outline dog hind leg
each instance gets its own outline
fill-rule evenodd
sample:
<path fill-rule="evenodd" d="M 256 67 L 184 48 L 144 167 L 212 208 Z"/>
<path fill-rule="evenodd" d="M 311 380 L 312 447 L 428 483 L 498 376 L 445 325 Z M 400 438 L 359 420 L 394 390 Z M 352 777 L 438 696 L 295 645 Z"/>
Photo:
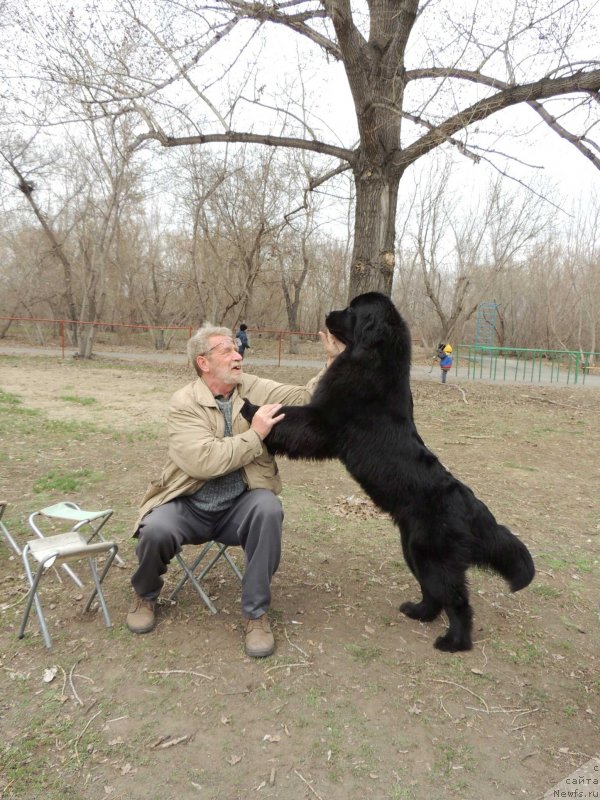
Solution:
<path fill-rule="evenodd" d="M 438 637 L 434 643 L 434 647 L 444 652 L 454 652 L 472 649 L 472 626 L 473 612 L 469 602 L 468 590 L 464 574 L 455 576 L 452 581 L 446 584 L 443 606 L 449 620 L 449 627 L 445 634 Z"/>
<path fill-rule="evenodd" d="M 443 605 L 442 601 L 434 592 L 429 590 L 426 582 L 422 581 L 418 565 L 418 558 L 410 546 L 415 530 L 408 522 L 397 521 L 401 534 L 401 544 L 405 562 L 419 583 L 421 588 L 422 598 L 419 603 L 407 602 L 402 603 L 399 608 L 400 612 L 413 619 L 423 622 L 433 621 L 441 612 Z"/>
<path fill-rule="evenodd" d="M 434 647 L 442 651 L 453 652 L 472 649 L 472 624 L 473 612 L 469 602 L 469 594 L 466 579 L 466 569 L 462 563 L 449 560 L 443 563 L 434 563 L 426 553 L 421 556 L 413 550 L 413 565 L 422 590 L 423 598 L 420 603 L 404 603 L 399 609 L 410 618 L 426 621 L 433 621 L 443 608 L 449 618 L 449 626 L 447 631 L 436 639 Z"/>

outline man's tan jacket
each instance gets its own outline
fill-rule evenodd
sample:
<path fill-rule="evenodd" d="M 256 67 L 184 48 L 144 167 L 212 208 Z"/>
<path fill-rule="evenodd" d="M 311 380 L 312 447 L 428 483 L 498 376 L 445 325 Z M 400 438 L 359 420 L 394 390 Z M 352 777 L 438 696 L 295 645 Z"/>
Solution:
<path fill-rule="evenodd" d="M 244 396 L 255 405 L 278 403 L 290 405 L 301 405 L 308 402 L 322 373 L 318 373 L 305 387 L 285 385 L 250 375 L 243 375 L 242 383 L 234 389 L 232 412 L 232 436 L 224 438 L 224 418 L 211 392 L 202 379 L 198 378 L 175 393 L 171 398 L 168 416 L 168 459 L 159 480 L 151 482 L 142 500 L 135 528 L 136 533 L 141 520 L 150 510 L 179 496 L 193 494 L 208 480 L 240 469 L 249 489 L 266 488 L 277 494 L 281 491 L 281 481 L 274 457 L 267 451 L 258 435 L 240 414 Z"/>

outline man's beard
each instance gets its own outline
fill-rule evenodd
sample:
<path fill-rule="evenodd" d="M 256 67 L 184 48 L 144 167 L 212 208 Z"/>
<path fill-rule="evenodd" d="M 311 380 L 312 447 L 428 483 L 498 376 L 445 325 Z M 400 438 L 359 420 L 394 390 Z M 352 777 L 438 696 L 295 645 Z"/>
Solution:
<path fill-rule="evenodd" d="M 238 385 L 243 381 L 243 376 L 241 368 L 237 370 L 231 367 L 223 371 L 223 375 L 217 375 L 224 383 L 232 385 Z"/>

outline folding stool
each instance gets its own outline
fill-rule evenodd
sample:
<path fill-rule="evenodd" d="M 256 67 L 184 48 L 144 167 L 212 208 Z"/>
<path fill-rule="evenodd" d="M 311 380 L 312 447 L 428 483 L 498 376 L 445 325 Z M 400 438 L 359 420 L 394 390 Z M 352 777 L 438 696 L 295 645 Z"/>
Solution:
<path fill-rule="evenodd" d="M 90 531 L 85 531 L 85 539 L 90 543 L 96 538 L 104 542 L 101 530 L 112 515 L 112 509 L 107 509 L 100 511 L 93 511 L 81 509 L 78 505 L 70 501 L 63 501 L 34 512 L 29 516 L 28 522 L 36 536 L 42 540 L 47 535 L 41 530 L 39 517 L 69 521 L 72 526 L 69 532 L 77 532 L 82 530 L 85 526 L 89 526 Z M 63 563 L 62 567 L 77 585 L 81 588 L 83 584 L 77 575 L 67 564 Z M 116 554 L 117 563 L 123 567 L 124 561 Z"/>
<path fill-rule="evenodd" d="M 217 610 L 207 593 L 203 589 L 201 583 L 207 574 L 220 559 L 224 559 L 241 582 L 243 577 L 240 570 L 227 551 L 229 546 L 215 541 L 210 541 L 203 545 L 199 554 L 189 566 L 179 552 L 175 556 L 184 574 L 167 599 L 173 601 L 188 580 L 192 583 L 197 593 L 212 613 L 216 614 Z M 217 548 L 217 552 L 210 559 L 206 565 L 201 565 L 205 558 L 209 558 L 209 552 L 213 546 Z M 196 571 L 201 567 L 200 571 L 196 575 Z"/>
<path fill-rule="evenodd" d="M 107 627 L 112 626 L 102 589 L 102 583 L 118 551 L 118 546 L 113 542 L 103 540 L 95 542 L 88 541 L 78 530 L 74 529 L 67 533 L 33 539 L 27 542 L 22 550 L 22 557 L 30 588 L 19 632 L 19 639 L 23 638 L 31 608 L 34 603 L 45 644 L 48 649 L 52 648 L 51 638 L 46 624 L 38 591 L 38 586 L 41 578 L 52 566 L 73 560 L 87 559 L 95 586 L 83 610 L 88 611 L 96 595 L 102 609 Z M 102 571 L 98 576 L 94 557 L 102 553 L 109 553 Z M 38 567 L 34 578 L 29 560 L 30 557 L 38 562 Z"/>

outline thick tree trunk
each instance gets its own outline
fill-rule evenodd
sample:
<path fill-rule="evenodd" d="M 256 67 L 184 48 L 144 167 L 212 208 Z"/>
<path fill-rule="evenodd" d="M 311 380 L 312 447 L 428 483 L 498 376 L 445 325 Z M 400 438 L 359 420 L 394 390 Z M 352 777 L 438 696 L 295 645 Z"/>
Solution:
<path fill-rule="evenodd" d="M 391 296 L 395 262 L 395 220 L 400 178 L 399 174 L 387 174 L 376 168 L 366 168 L 356 175 L 356 190 L 355 237 L 351 268 L 349 290 L 349 300 L 364 292 L 371 291 L 378 291 Z"/>

